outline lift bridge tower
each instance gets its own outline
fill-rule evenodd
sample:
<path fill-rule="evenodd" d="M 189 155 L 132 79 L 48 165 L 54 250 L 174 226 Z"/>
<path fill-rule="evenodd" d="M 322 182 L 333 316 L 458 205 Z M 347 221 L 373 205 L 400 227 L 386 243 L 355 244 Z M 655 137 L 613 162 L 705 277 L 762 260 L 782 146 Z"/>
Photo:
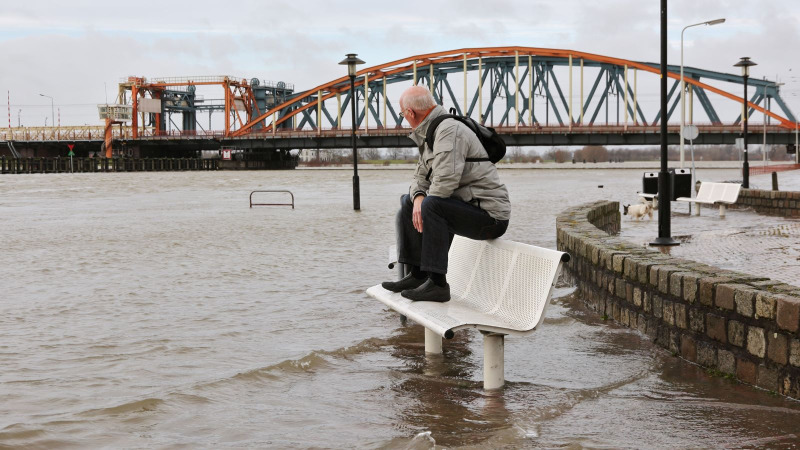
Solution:
<path fill-rule="evenodd" d="M 152 136 L 205 136 L 226 137 L 241 126 L 266 111 L 292 98 L 294 94 L 294 86 L 288 83 L 267 81 L 252 77 L 249 82 L 241 77 L 223 76 L 192 76 L 160 78 L 128 77 L 119 84 L 120 95 L 118 103 L 132 105 L 132 129 L 134 138 Z M 197 93 L 197 86 L 214 86 L 223 87 L 221 98 L 208 99 Z M 211 119 L 215 113 L 223 113 L 224 123 L 222 130 Z M 265 126 L 264 122 L 253 124 L 256 130 Z M 279 117 L 289 113 L 291 109 L 279 112 Z"/>

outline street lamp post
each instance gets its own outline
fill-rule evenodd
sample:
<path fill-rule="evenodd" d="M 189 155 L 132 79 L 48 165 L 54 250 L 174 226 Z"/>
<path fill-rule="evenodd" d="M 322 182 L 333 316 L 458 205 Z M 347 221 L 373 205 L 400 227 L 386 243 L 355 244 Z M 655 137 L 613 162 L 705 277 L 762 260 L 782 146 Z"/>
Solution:
<path fill-rule="evenodd" d="M 749 173 L 748 150 L 748 114 L 747 87 L 747 82 L 749 75 L 749 67 L 757 65 L 747 57 L 741 57 L 739 62 L 734 65 L 734 67 L 741 67 L 744 84 L 743 105 L 744 106 L 742 115 L 743 127 L 744 158 L 742 170 L 743 178 L 743 187 L 747 189 L 749 188 Z"/>
<path fill-rule="evenodd" d="M 343 65 L 347 65 L 350 82 L 352 121 L 351 130 L 351 140 L 353 151 L 353 163 L 354 167 L 353 186 L 353 200 L 354 210 L 360 210 L 360 190 L 357 166 L 358 155 L 357 151 L 356 130 L 356 96 L 355 87 L 356 65 L 365 63 L 361 59 L 357 58 L 357 54 L 347 54 L 345 59 L 338 64 Z"/>
<path fill-rule="evenodd" d="M 661 169 L 658 176 L 658 237 L 649 245 L 656 246 L 673 246 L 680 244 L 671 238 L 671 226 L 670 221 L 671 210 L 670 203 L 671 199 L 670 178 L 667 165 L 668 154 L 667 149 L 667 30 L 667 0 L 661 0 L 660 5 L 661 13 L 660 40 L 661 62 L 660 96 L 661 104 L 660 126 L 661 156 Z"/>
<path fill-rule="evenodd" d="M 680 135 L 680 168 L 684 168 L 684 145 L 685 147 L 684 138 L 685 114 L 685 93 L 684 70 L 684 32 L 689 28 L 703 25 L 710 26 L 720 24 L 725 22 L 725 18 L 708 21 L 694 24 L 684 27 L 681 33 L 681 58 L 680 71 L 681 93 L 680 102 L 681 100 L 681 112 Z"/>
<path fill-rule="evenodd" d="M 54 115 L 54 104 L 53 97 L 43 94 L 39 93 L 41 94 L 38 95 L 49 98 L 51 101 L 51 126 L 55 126 Z"/>

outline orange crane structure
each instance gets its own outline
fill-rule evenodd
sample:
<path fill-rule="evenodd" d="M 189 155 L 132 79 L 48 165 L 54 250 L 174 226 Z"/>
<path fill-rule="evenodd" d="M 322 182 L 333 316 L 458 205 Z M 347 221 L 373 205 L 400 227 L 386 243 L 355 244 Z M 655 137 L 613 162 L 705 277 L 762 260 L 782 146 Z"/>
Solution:
<path fill-rule="evenodd" d="M 144 77 L 128 77 L 126 81 L 120 84 L 120 104 L 127 104 L 129 90 L 129 97 L 132 108 L 131 127 L 133 139 L 137 139 L 142 135 L 162 136 L 166 134 L 165 110 L 169 107 L 184 110 L 184 132 L 195 130 L 193 117 L 199 106 L 195 94 L 195 86 L 221 86 L 224 93 L 223 103 L 220 109 L 224 111 L 225 121 L 221 136 L 226 138 L 237 129 L 253 121 L 261 112 L 251 85 L 245 78 L 226 76 L 196 76 L 194 77 L 177 77 L 148 79 Z M 145 115 L 152 114 L 152 131 L 149 133 L 144 131 Z"/>

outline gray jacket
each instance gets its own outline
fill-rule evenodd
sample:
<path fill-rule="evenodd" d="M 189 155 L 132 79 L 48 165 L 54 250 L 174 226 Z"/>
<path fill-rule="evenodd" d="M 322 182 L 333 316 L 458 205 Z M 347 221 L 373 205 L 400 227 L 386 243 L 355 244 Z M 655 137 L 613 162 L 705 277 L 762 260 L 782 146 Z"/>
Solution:
<path fill-rule="evenodd" d="M 409 192 L 412 198 L 418 194 L 430 195 L 445 198 L 453 197 L 469 203 L 484 210 L 492 217 L 499 220 L 509 220 L 511 209 L 508 192 L 505 185 L 501 183 L 495 165 L 489 161 L 475 162 L 466 162 L 465 158 L 486 158 L 487 154 L 476 135 L 464 124 L 452 119 L 443 120 L 437 128 L 434 143 L 434 151 L 424 143 L 428 127 L 433 119 L 445 113 L 443 106 L 436 106 L 412 133 L 409 137 L 419 146 L 420 156 Z"/>

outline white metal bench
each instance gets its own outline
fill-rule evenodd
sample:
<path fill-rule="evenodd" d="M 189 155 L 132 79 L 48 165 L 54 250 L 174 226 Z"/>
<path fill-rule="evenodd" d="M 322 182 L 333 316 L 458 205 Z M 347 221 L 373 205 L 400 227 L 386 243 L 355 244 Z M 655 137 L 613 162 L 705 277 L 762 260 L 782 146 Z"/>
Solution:
<path fill-rule="evenodd" d="M 725 218 L 726 205 L 736 203 L 741 187 L 739 183 L 724 183 L 702 182 L 696 198 L 680 197 L 675 200 L 679 201 L 706 204 L 719 204 L 719 217 Z M 700 208 L 698 205 L 695 215 L 700 215 Z"/>
<path fill-rule="evenodd" d="M 396 311 L 425 327 L 425 351 L 431 353 L 442 353 L 442 338 L 451 339 L 456 331 L 462 329 L 478 329 L 483 335 L 484 359 L 484 389 L 495 389 L 504 385 L 504 335 L 530 335 L 541 322 L 563 263 L 569 261 L 569 254 L 506 240 L 476 241 L 456 235 L 452 243 L 449 254 L 449 270 L 447 276 L 451 291 L 451 300 L 445 303 L 427 302 L 413 302 L 378 285 L 368 288 L 367 294 L 379 300 Z"/>
<path fill-rule="evenodd" d="M 657 209 L 658 195 L 659 194 L 657 194 L 638 193 L 638 196 L 650 202 L 653 207 L 653 209 Z"/>

